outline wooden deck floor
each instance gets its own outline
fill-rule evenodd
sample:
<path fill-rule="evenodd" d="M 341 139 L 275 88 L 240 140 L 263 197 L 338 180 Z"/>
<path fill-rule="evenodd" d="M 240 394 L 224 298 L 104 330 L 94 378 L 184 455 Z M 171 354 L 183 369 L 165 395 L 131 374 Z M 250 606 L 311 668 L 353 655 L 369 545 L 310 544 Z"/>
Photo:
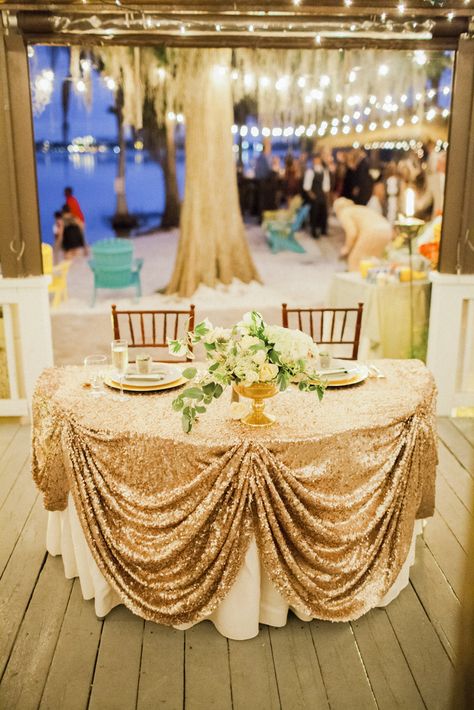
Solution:
<path fill-rule="evenodd" d="M 453 667 L 468 529 L 473 514 L 474 464 L 474 420 L 444 420 L 439 420 L 440 458 L 437 486 L 437 511 L 417 545 L 417 560 L 411 572 L 411 585 L 385 609 L 376 609 L 354 623 L 301 622 L 293 616 L 282 630 L 262 626 L 258 638 L 238 643 L 221 637 L 208 621 L 184 633 L 146 622 L 119 606 L 102 622 L 95 617 L 92 601 L 83 601 L 78 582 L 64 579 L 62 560 L 45 555 L 45 512 L 29 475 L 29 428 L 8 420 L 0 426 L 0 709 L 7 710 L 90 708 L 94 710 L 166 709 L 207 710 L 325 709 L 342 710 L 448 708 Z"/>

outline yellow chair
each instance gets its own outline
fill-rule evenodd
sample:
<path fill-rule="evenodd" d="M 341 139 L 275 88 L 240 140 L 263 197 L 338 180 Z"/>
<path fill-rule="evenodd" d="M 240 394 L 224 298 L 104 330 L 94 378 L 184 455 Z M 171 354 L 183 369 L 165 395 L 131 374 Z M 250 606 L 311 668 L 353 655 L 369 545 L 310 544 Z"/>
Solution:
<path fill-rule="evenodd" d="M 275 210 L 267 210 L 263 212 L 262 219 L 262 228 L 266 228 L 267 223 L 270 221 L 291 221 L 295 216 L 297 212 L 303 203 L 302 197 L 300 195 L 296 195 L 288 202 L 288 208 Z"/>
<path fill-rule="evenodd" d="M 42 248 L 43 272 L 46 274 L 51 275 L 52 279 L 48 287 L 48 291 L 53 294 L 52 307 L 57 308 L 62 301 L 66 301 L 68 297 L 67 277 L 72 261 L 64 260 L 57 265 L 53 265 L 53 250 L 50 245 L 43 243 Z"/>

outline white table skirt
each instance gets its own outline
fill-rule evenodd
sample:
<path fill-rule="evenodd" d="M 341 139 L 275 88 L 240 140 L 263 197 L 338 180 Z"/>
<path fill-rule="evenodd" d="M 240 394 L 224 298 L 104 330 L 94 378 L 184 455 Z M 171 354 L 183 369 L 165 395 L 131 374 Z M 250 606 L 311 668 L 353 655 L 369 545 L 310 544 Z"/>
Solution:
<path fill-rule="evenodd" d="M 289 605 L 270 582 L 260 561 L 255 539 L 250 545 L 245 557 L 244 563 L 229 594 L 212 614 L 203 618 L 211 620 L 218 631 L 227 638 L 238 640 L 246 640 L 258 635 L 260 623 L 275 627 L 283 627 L 286 623 L 289 608 L 303 621 L 310 621 L 311 617 Z M 93 558 L 84 536 L 72 499 L 70 497 L 66 511 L 48 513 L 47 550 L 53 556 L 62 555 L 65 573 L 68 579 L 78 576 L 84 600 L 95 599 L 95 610 L 98 617 L 104 617 L 116 606 L 123 602 L 105 579 Z M 423 521 L 416 521 L 413 537 L 407 558 L 395 582 L 387 594 L 382 598 L 377 606 L 385 606 L 391 602 L 409 582 L 409 570 L 414 561 L 416 537 L 422 531 Z M 189 628 L 194 624 L 189 624 L 176 627 L 182 630 Z"/>

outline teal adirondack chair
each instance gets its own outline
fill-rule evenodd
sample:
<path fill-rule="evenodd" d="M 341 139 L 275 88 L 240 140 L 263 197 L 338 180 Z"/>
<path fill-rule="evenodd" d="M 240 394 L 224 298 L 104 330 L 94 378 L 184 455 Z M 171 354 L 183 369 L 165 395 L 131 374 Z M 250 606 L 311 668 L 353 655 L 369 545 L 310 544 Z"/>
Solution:
<path fill-rule="evenodd" d="M 133 259 L 133 247 L 130 242 L 112 238 L 98 241 L 92 247 L 92 258 L 88 263 L 94 275 L 94 289 L 92 305 L 96 302 L 97 288 L 118 289 L 135 287 L 137 300 L 142 294 L 141 289 L 140 272 L 143 265 L 143 259 Z"/>
<path fill-rule="evenodd" d="M 266 232 L 272 253 L 276 253 L 280 251 L 287 250 L 293 251 L 299 253 L 305 253 L 305 249 L 299 243 L 294 236 L 302 227 L 308 216 L 310 209 L 310 205 L 305 203 L 297 212 L 294 218 L 290 221 L 271 221 L 267 223 L 267 230 Z"/>

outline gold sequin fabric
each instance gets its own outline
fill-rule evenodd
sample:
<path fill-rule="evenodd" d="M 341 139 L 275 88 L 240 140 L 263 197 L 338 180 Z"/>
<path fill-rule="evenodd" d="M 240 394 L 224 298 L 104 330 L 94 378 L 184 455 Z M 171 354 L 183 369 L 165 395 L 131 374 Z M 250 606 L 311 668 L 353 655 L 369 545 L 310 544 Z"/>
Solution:
<path fill-rule="evenodd" d="M 253 534 L 256 539 L 261 560 L 272 582 L 289 604 L 314 617 L 336 621 L 356 619 L 378 603 L 394 582 L 409 550 L 415 519 L 433 515 L 435 470 L 437 461 L 434 412 L 436 392 L 432 376 L 420 361 L 379 361 L 386 379 L 370 379 L 354 387 L 328 390 L 320 404 L 315 395 L 291 389 L 266 403 L 279 422 L 273 427 L 257 431 L 229 418 L 230 392 L 214 402 L 189 435 L 182 432 L 180 418 L 170 407 L 176 392 L 126 396 L 126 401 L 118 401 L 111 391 L 97 399 L 81 386 L 86 376 L 81 368 L 48 369 L 39 378 L 34 398 L 33 447 L 33 476 L 44 497 L 45 508 L 52 511 L 65 509 L 71 491 L 88 544 L 103 575 L 135 614 L 170 626 L 196 621 L 212 612 L 225 597 L 236 578 Z"/>

